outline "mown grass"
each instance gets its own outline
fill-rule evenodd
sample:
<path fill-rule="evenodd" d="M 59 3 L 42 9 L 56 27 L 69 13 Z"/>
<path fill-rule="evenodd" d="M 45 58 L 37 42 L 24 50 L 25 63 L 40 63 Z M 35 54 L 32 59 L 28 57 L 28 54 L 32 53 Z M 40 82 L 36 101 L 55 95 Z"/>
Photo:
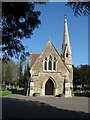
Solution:
<path fill-rule="evenodd" d="M 74 95 L 75 96 L 79 96 L 86 97 L 90 97 L 90 92 L 86 91 L 88 92 L 84 91 L 82 92 L 79 90 L 75 91 L 73 91 Z"/>
<path fill-rule="evenodd" d="M 6 91 L 0 91 L 0 96 L 6 96 L 12 94 L 12 92 L 8 90 L 4 90 Z"/>

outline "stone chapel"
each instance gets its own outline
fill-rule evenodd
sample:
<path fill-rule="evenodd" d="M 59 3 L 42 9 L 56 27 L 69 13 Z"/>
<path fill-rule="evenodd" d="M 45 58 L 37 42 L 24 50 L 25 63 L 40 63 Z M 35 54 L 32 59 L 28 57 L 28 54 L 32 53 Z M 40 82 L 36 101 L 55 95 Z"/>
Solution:
<path fill-rule="evenodd" d="M 61 53 L 58 52 L 54 46 L 50 37 L 47 44 L 45 47 L 41 53 L 42 54 L 37 54 L 30 52 L 30 60 L 29 64 L 30 70 L 30 74 L 31 74 L 29 82 L 29 96 L 35 96 L 33 95 L 38 94 L 40 96 L 51 95 L 56 96 L 64 94 L 65 97 L 70 97 L 72 96 L 73 84 L 73 75 L 72 58 L 72 53 L 70 41 L 69 37 L 68 28 L 67 19 L 65 14 L 64 19 L 64 36 L 63 40 L 62 49 Z"/>

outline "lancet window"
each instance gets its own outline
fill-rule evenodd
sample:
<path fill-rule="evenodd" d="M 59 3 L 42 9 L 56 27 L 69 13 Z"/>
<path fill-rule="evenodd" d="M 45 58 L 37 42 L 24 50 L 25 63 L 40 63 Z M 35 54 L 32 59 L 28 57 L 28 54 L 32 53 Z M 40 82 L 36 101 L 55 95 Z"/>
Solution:
<path fill-rule="evenodd" d="M 48 70 L 52 70 L 52 56 L 50 54 L 48 64 Z"/>
<path fill-rule="evenodd" d="M 45 57 L 43 61 L 44 70 L 48 70 L 47 71 L 49 70 L 54 71 L 52 70 L 56 70 L 56 58 L 50 55 L 46 57 Z"/>
<path fill-rule="evenodd" d="M 45 57 L 44 65 L 44 69 L 47 70 L 47 58 Z"/>
<path fill-rule="evenodd" d="M 56 70 L 56 58 L 54 56 L 53 66 L 53 70 Z"/>

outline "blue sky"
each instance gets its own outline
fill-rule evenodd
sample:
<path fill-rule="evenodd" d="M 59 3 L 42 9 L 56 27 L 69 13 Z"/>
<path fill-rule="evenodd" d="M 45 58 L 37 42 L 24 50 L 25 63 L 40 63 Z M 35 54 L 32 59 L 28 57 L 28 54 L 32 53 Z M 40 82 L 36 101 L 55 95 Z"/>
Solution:
<path fill-rule="evenodd" d="M 27 40 L 23 40 L 24 45 L 28 47 L 28 51 L 32 51 L 34 53 L 41 53 L 46 44 L 47 44 L 49 36 L 53 37 L 52 38 L 52 41 L 54 45 L 59 53 L 61 52 L 61 48 L 63 41 L 64 23 L 64 15 L 66 12 L 67 17 L 69 32 L 70 39 L 72 50 L 72 54 L 73 58 L 72 59 L 73 63 L 75 66 L 83 64 L 88 64 L 88 17 L 84 16 L 79 17 L 75 17 L 73 14 L 72 9 L 69 9 L 71 8 L 65 6 L 65 2 L 48 2 L 48 3 L 41 5 L 37 5 L 35 9 L 41 11 L 41 13 L 40 17 L 41 23 L 38 28 L 35 29 L 31 38 Z"/>

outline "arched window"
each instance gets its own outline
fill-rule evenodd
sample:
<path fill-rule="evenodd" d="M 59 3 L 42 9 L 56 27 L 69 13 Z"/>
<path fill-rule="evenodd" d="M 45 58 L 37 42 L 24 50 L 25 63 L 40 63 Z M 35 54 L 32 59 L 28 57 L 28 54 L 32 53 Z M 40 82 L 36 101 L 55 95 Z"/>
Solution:
<path fill-rule="evenodd" d="M 52 60 L 52 56 L 50 54 L 49 59 L 50 60 Z"/>
<path fill-rule="evenodd" d="M 52 70 L 52 56 L 50 54 L 49 59 L 48 66 L 48 70 Z"/>
<path fill-rule="evenodd" d="M 47 70 L 47 58 L 45 56 L 44 66 L 44 70 Z"/>
<path fill-rule="evenodd" d="M 66 53 L 66 57 L 68 57 L 68 53 Z"/>
<path fill-rule="evenodd" d="M 56 68 L 56 62 L 54 60 L 53 66 L 53 70 L 57 69 Z"/>
<path fill-rule="evenodd" d="M 48 65 L 48 70 L 52 70 L 52 61 L 49 60 Z"/>
<path fill-rule="evenodd" d="M 51 56 L 50 54 L 49 56 L 44 58 L 43 63 L 43 70 L 52 70 L 50 71 L 55 70 L 56 70 L 56 62 L 57 62 L 56 58 Z"/>
<path fill-rule="evenodd" d="M 56 58 L 54 56 L 53 66 L 53 70 L 56 70 Z"/>

